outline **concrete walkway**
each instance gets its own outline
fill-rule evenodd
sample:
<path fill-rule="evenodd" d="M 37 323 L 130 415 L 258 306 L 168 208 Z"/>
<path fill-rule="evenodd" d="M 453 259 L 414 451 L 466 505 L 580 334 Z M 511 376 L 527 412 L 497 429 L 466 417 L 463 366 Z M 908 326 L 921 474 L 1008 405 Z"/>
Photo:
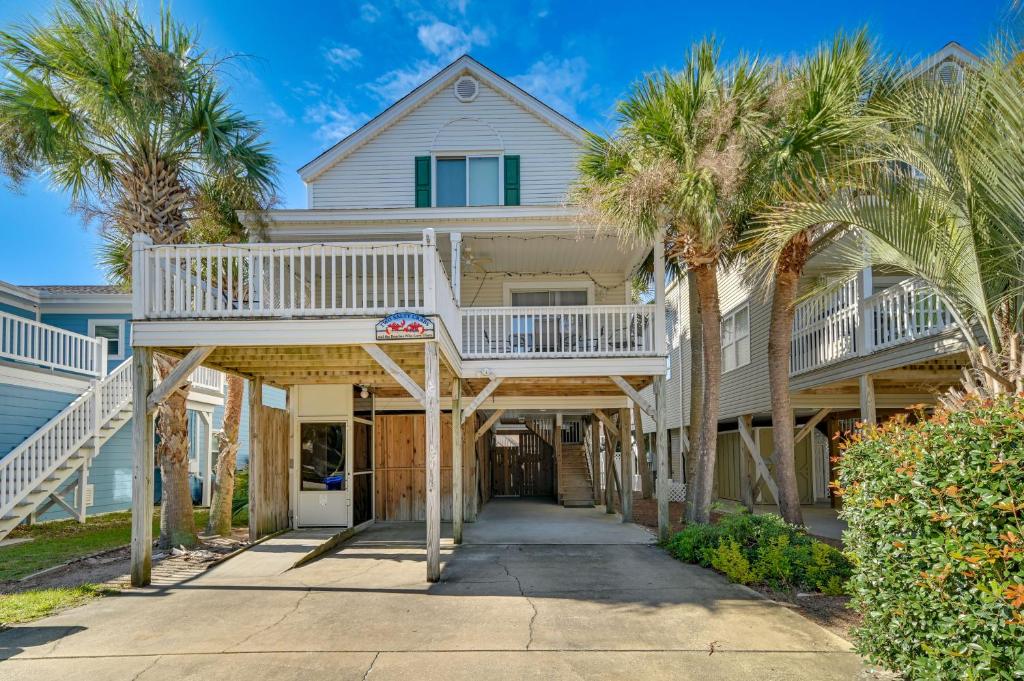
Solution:
<path fill-rule="evenodd" d="M 383 525 L 369 529 L 341 549 L 301 568 L 279 572 L 284 556 L 293 557 L 298 546 L 285 544 L 286 534 L 176 587 L 133 590 L 0 634 L 0 679 L 204 679 L 458 679 L 507 678 L 574 679 L 855 679 L 862 665 L 847 643 L 787 609 L 762 600 L 709 571 L 676 562 L 630 527 L 594 510 L 501 501 L 489 506 L 460 548 L 442 543 L 442 582 L 426 584 L 421 524 Z M 552 536 L 549 524 L 559 525 L 564 536 Z M 536 524 L 536 536 L 525 531 Z"/>

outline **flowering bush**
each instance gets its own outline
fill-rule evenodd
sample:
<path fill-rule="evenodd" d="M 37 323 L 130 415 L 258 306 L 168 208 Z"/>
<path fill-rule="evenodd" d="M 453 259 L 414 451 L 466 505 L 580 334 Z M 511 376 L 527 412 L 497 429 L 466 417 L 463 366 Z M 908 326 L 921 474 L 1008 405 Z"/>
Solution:
<path fill-rule="evenodd" d="M 1024 399 L 1006 396 L 973 404 L 954 413 L 944 411 L 911 424 L 902 419 L 867 428 L 847 441 L 841 464 L 840 491 L 844 499 L 843 516 L 850 525 L 844 539 L 856 565 L 849 586 L 853 604 L 865 617 L 856 633 L 859 652 L 911 679 L 1012 679 L 1024 675 Z"/>

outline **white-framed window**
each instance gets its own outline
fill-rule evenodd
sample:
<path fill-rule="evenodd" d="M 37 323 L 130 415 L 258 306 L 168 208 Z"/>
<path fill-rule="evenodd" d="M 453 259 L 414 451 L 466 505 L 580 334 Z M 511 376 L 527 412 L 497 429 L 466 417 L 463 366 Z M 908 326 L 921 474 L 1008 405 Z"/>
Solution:
<path fill-rule="evenodd" d="M 745 303 L 723 316 L 721 333 L 722 343 L 722 370 L 725 373 L 750 363 L 749 305 Z"/>
<path fill-rule="evenodd" d="M 434 158 L 435 207 L 484 206 L 496 206 L 502 204 L 502 172 L 501 155 L 490 154 L 486 155 L 439 155 Z"/>
<path fill-rule="evenodd" d="M 107 347 L 108 359 L 125 359 L 125 320 L 111 319 L 89 319 L 88 324 L 88 335 L 97 338 L 103 338 L 107 340 Z"/>

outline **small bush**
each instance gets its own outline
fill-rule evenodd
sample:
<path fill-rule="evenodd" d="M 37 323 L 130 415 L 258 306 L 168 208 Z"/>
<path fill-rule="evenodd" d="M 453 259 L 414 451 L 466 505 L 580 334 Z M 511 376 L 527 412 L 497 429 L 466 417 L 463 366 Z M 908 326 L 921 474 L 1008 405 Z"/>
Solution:
<path fill-rule="evenodd" d="M 732 581 L 748 585 L 763 584 L 776 589 L 798 589 L 839 595 L 851 573 L 850 561 L 838 550 L 814 539 L 798 528 L 788 525 L 778 516 L 771 514 L 757 516 L 743 513 L 724 517 L 715 525 L 690 525 L 672 537 L 666 545 L 667 550 L 679 560 L 713 568 L 723 573 Z"/>
<path fill-rule="evenodd" d="M 1024 399 L 1003 396 L 993 401 L 979 402 L 955 413 L 941 412 L 912 424 L 896 420 L 851 437 L 842 459 L 840 482 L 849 529 L 845 538 L 856 565 L 850 584 L 853 606 L 864 615 L 863 625 L 856 631 L 859 652 L 911 679 L 1007 679 L 1024 677 L 1024 415 Z"/>

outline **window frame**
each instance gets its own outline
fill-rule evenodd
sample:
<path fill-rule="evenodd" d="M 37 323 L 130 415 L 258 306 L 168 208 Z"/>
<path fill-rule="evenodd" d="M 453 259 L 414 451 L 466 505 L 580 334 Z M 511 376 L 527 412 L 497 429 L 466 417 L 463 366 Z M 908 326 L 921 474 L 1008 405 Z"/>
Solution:
<path fill-rule="evenodd" d="M 107 348 L 108 351 L 107 356 L 108 360 L 122 360 L 126 358 L 125 333 L 125 319 L 118 319 L 90 318 L 88 321 L 88 331 L 87 335 L 94 338 L 101 338 L 96 333 L 96 328 L 105 326 L 116 327 L 118 330 L 118 346 L 119 352 L 115 354 L 109 352 L 109 341 Z M 107 339 L 104 337 L 108 341 L 114 339 Z"/>
<path fill-rule="evenodd" d="M 512 292 L 565 291 L 573 291 L 586 290 L 586 306 L 594 306 L 594 283 L 590 281 L 570 281 L 560 280 L 558 281 L 536 281 L 504 282 L 503 287 L 503 307 L 512 307 Z"/>
<path fill-rule="evenodd" d="M 751 334 L 751 322 L 749 301 L 745 301 L 731 309 L 722 316 L 720 335 L 722 346 L 722 375 L 751 364 L 750 338 Z M 735 353 L 736 365 L 730 368 L 726 369 L 726 356 L 728 351 L 735 351 L 741 340 L 746 340 L 747 346 L 746 361 L 740 363 L 738 353 Z M 740 336 L 735 330 L 735 317 L 742 311 L 746 312 L 747 327 L 744 335 Z M 734 338 L 730 344 L 725 342 L 725 332 L 726 324 L 731 319 L 733 323 Z"/>
<path fill-rule="evenodd" d="M 500 150 L 433 150 L 431 154 L 431 208 L 462 208 L 466 207 L 481 208 L 496 206 L 504 206 L 504 152 Z M 497 203 L 474 206 L 469 205 L 470 189 L 470 179 L 469 162 L 470 158 L 496 158 L 498 166 L 497 181 Z M 437 199 L 437 164 L 438 160 L 456 160 L 461 159 L 465 161 L 465 205 L 459 206 L 438 206 Z"/>

